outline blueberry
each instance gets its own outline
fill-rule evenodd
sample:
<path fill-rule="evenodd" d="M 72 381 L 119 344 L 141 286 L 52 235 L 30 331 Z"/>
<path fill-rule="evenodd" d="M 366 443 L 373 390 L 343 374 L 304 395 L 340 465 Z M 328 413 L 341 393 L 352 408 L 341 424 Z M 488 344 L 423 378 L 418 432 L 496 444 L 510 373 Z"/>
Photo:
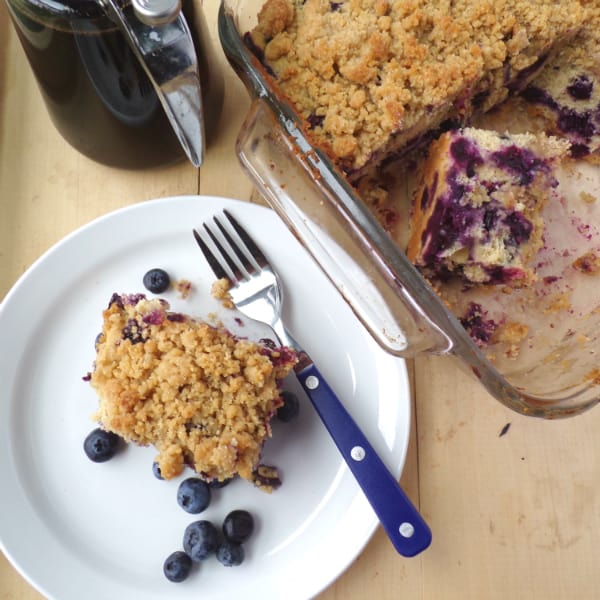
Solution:
<path fill-rule="evenodd" d="M 219 545 L 219 535 L 215 526 L 210 521 L 203 520 L 192 523 L 186 527 L 183 539 L 183 548 L 192 560 L 196 562 L 204 560 L 214 553 Z"/>
<path fill-rule="evenodd" d="M 576 100 L 587 100 L 591 98 L 593 91 L 593 82 L 585 75 L 580 75 L 574 79 L 566 89 L 570 96 Z"/>
<path fill-rule="evenodd" d="M 160 480 L 164 480 L 164 479 L 161 473 L 160 466 L 159 466 L 158 462 L 154 461 L 152 465 L 152 470 L 155 477 Z"/>
<path fill-rule="evenodd" d="M 191 558 L 184 551 L 174 551 L 165 561 L 163 567 L 164 574 L 169 581 L 176 582 L 182 582 L 187 578 L 191 570 L 192 562 Z"/>
<path fill-rule="evenodd" d="M 522 213 L 516 212 L 511 213 L 505 217 L 503 222 L 509 227 L 512 239 L 514 239 L 516 245 L 521 245 L 528 241 L 531 235 L 533 228 L 532 224 Z"/>
<path fill-rule="evenodd" d="M 307 119 L 311 129 L 313 129 L 322 125 L 324 121 L 325 117 L 321 115 L 316 115 L 315 113 L 311 113 L 308 117 Z"/>
<path fill-rule="evenodd" d="M 281 391 L 281 397 L 283 401 L 283 405 L 279 407 L 276 414 L 278 419 L 283 422 L 289 422 L 293 420 L 298 416 L 300 407 L 298 398 L 294 393 L 287 391 Z"/>
<path fill-rule="evenodd" d="M 238 509 L 230 512 L 224 519 L 222 528 L 225 538 L 231 542 L 237 543 L 239 544 L 245 542 L 251 535 L 254 529 L 254 520 L 251 514 L 247 511 Z"/>
<path fill-rule="evenodd" d="M 450 149 L 450 153 L 459 166 L 464 170 L 468 177 L 473 177 L 477 167 L 483 163 L 483 159 L 476 145 L 468 139 L 461 137 L 452 142 Z"/>
<path fill-rule="evenodd" d="M 112 458 L 116 454 L 121 439 L 118 435 L 100 428 L 96 428 L 85 438 L 84 445 L 84 450 L 89 459 L 98 463 L 107 461 Z"/>
<path fill-rule="evenodd" d="M 225 539 L 218 548 L 216 555 L 219 562 L 223 565 L 228 567 L 235 566 L 239 566 L 244 560 L 244 548 L 239 544 Z"/>
<path fill-rule="evenodd" d="M 97 335 L 94 342 L 94 347 L 97 352 L 98 349 L 100 344 L 103 342 L 104 338 L 104 334 L 101 332 L 97 334 Z"/>
<path fill-rule="evenodd" d="M 170 287 L 170 275 L 164 270 L 157 267 L 146 272 L 143 278 L 143 285 L 151 292 L 157 294 L 165 292 Z"/>
<path fill-rule="evenodd" d="M 181 483 L 178 489 L 177 498 L 179 504 L 187 513 L 196 514 L 202 512 L 207 508 L 210 502 L 211 496 L 210 488 L 206 482 L 198 478 L 188 478 Z"/>

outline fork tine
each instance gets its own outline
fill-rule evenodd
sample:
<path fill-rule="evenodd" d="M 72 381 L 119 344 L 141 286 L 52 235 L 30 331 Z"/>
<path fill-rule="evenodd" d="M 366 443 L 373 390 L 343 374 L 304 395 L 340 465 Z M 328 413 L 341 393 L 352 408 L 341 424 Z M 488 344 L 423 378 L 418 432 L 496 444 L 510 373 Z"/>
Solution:
<path fill-rule="evenodd" d="M 233 216 L 228 210 L 224 209 L 224 213 L 227 218 L 238 235 L 247 248 L 250 253 L 257 263 L 261 268 L 270 267 L 269 262 L 258 246 L 247 232 Z"/>
<path fill-rule="evenodd" d="M 205 222 L 203 225 L 206 231 L 230 269 L 234 276 L 235 281 L 238 282 L 246 278 L 241 271 L 238 266 L 213 232 Z M 215 217 L 214 221 L 218 223 Z"/>
<path fill-rule="evenodd" d="M 210 267 L 217 278 L 218 279 L 231 279 L 217 258 L 206 244 L 197 230 L 193 228 L 193 235 Z"/>
<path fill-rule="evenodd" d="M 248 258 L 248 257 L 242 250 L 237 242 L 233 239 L 231 235 L 215 216 L 214 220 L 222 234 L 246 270 L 251 275 L 256 273 L 256 268 Z M 226 211 L 224 211 L 225 216 L 228 216 Z"/>

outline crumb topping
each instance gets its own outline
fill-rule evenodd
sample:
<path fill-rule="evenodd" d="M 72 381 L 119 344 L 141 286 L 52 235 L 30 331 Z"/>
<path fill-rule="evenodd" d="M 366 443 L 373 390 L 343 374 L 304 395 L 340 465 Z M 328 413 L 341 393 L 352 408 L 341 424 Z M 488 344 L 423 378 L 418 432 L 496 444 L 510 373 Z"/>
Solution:
<path fill-rule="evenodd" d="M 188 280 L 182 279 L 175 282 L 175 288 L 180 295 L 182 299 L 187 299 L 190 295 L 192 291 L 192 283 Z"/>
<path fill-rule="evenodd" d="M 216 299 L 220 301 L 225 308 L 232 309 L 236 307 L 232 299 L 230 294 L 231 282 L 226 278 L 222 278 L 215 281 L 211 288 L 211 295 Z"/>
<path fill-rule="evenodd" d="M 292 350 L 274 349 L 235 337 L 226 330 L 169 310 L 169 304 L 159 299 L 149 300 L 141 295 L 114 295 L 103 315 L 103 328 L 97 343 L 97 354 L 90 382 L 98 394 L 100 402 L 95 418 L 107 429 L 139 445 L 153 445 L 160 451 L 157 459 L 163 478 L 170 479 L 180 474 L 187 464 L 207 479 L 225 480 L 237 475 L 254 482 L 263 444 L 271 434 L 270 420 L 281 403 L 279 385 L 297 360 Z"/>
<path fill-rule="evenodd" d="M 590 275 L 596 275 L 600 273 L 600 257 L 595 251 L 590 251 L 577 258 L 573 263 L 573 267 L 577 270 L 585 274 Z"/>
<path fill-rule="evenodd" d="M 290 100 L 308 126 L 313 139 L 333 157 L 348 174 L 359 172 L 364 166 L 402 149 L 449 118 L 466 119 L 473 111 L 487 109 L 505 98 L 510 89 L 523 87 L 537 72 L 554 48 L 576 33 L 584 18 L 582 6 L 576 0 L 461 0 L 432 2 L 425 0 L 267 0 L 260 13 L 257 26 L 250 34 L 251 44 L 277 78 L 277 85 Z"/>

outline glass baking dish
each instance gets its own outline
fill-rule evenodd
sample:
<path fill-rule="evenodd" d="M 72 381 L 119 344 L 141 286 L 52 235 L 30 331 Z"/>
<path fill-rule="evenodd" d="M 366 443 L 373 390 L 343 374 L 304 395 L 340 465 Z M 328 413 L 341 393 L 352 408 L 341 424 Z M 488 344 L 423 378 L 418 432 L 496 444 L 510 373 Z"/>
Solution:
<path fill-rule="evenodd" d="M 600 376 L 595 354 L 600 336 L 600 298 L 593 286 L 585 285 L 578 315 L 561 327 L 555 327 L 556 318 L 538 314 L 532 316 L 530 325 L 535 332 L 535 343 L 517 360 L 492 361 L 473 341 L 465 329 L 408 259 L 397 241 L 392 239 L 341 173 L 318 147 L 312 146 L 297 115 L 277 90 L 272 78 L 244 42 L 244 34 L 252 29 L 264 0 L 222 0 L 218 22 L 220 40 L 227 58 L 251 95 L 252 103 L 238 137 L 236 150 L 243 166 L 261 193 L 319 265 L 372 336 L 387 352 L 400 357 L 411 358 L 423 353 L 451 355 L 477 378 L 490 393 L 506 406 L 522 414 L 546 418 L 566 417 L 580 413 L 598 403 Z"/>

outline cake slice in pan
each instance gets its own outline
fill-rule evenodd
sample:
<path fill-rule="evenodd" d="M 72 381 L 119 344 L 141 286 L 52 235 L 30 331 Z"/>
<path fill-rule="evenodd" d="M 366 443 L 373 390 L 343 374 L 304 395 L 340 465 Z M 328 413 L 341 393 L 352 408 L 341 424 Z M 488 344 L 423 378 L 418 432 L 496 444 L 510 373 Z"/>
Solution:
<path fill-rule="evenodd" d="M 508 135 L 486 130 L 468 128 L 446 132 L 431 144 L 427 158 L 422 165 L 412 208 L 410 237 L 407 249 L 408 258 L 430 278 L 444 281 L 454 275 L 467 282 L 481 284 L 507 284 L 517 287 L 531 282 L 535 277 L 532 260 L 543 245 L 544 220 L 541 213 L 546 202 L 551 198 L 558 183 L 554 173 L 556 163 L 567 156 L 569 144 L 565 141 L 543 135 L 523 134 Z"/>

